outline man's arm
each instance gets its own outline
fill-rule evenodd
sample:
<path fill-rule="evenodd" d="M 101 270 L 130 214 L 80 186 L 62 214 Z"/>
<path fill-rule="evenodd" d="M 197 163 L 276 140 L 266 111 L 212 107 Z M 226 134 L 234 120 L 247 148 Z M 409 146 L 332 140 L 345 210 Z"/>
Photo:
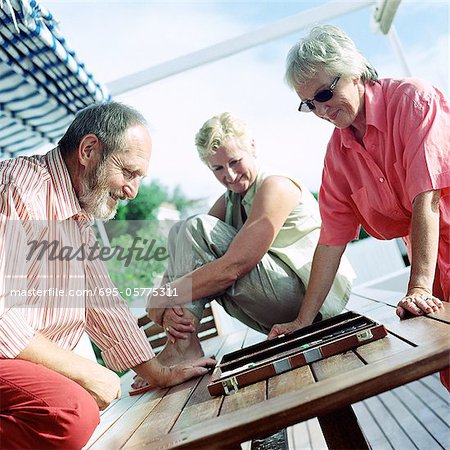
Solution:
<path fill-rule="evenodd" d="M 153 386 L 166 387 L 177 385 L 191 378 L 203 375 L 209 371 L 208 367 L 215 367 L 216 361 L 206 357 L 190 362 L 185 362 L 169 367 L 161 365 L 157 358 L 153 358 L 132 368 L 135 372 L 149 384 Z"/>
<path fill-rule="evenodd" d="M 106 408 L 112 401 L 120 396 L 120 379 L 114 372 L 92 361 L 82 357 L 71 351 L 63 349 L 40 334 L 36 333 L 27 346 L 19 354 L 16 358 L 39 364 L 44 366 L 74 381 L 80 385 L 90 393 L 96 402 L 100 410 Z"/>

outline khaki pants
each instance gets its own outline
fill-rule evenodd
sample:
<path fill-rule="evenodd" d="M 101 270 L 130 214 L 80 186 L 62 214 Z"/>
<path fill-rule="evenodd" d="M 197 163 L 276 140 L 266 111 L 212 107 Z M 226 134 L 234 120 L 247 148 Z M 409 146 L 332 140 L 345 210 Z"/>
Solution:
<path fill-rule="evenodd" d="M 247 274 L 238 280 L 222 293 L 207 298 L 196 300 L 185 306 L 201 319 L 205 303 L 215 299 L 222 305 L 226 312 L 253 329 L 267 334 L 275 323 L 282 323 L 294 320 L 297 316 L 305 291 L 305 287 L 295 272 L 278 258 L 267 253 L 259 263 Z M 178 223 L 173 226 L 169 234 L 169 265 L 165 276 L 171 281 L 222 256 L 227 250 L 238 230 L 214 217 L 207 215 L 198 215 Z"/>

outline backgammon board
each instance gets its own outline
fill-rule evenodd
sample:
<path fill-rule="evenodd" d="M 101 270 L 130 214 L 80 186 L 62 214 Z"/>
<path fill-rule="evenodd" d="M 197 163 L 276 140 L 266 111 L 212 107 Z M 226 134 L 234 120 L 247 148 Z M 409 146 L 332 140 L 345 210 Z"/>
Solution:
<path fill-rule="evenodd" d="M 232 394 L 240 388 L 282 373 L 365 344 L 387 336 L 384 326 L 360 314 L 351 311 L 316 323 L 288 334 L 282 335 L 272 340 L 267 340 L 245 348 L 224 355 L 218 363 L 213 373 L 208 389 L 211 395 Z"/>

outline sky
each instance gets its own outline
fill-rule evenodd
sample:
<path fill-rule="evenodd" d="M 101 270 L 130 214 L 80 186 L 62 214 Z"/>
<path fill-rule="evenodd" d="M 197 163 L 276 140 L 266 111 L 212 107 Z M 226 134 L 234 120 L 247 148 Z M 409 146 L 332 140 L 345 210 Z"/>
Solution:
<path fill-rule="evenodd" d="M 332 131 L 332 126 L 312 115 L 297 112 L 298 98 L 284 83 L 285 58 L 290 47 L 308 31 L 303 30 L 209 64 L 170 77 L 114 98 L 135 107 L 144 114 L 150 125 L 154 146 L 148 180 L 156 179 L 171 189 L 178 185 L 190 199 L 204 199 L 211 204 L 224 190 L 210 171 L 198 158 L 194 143 L 195 134 L 204 122 L 213 115 L 229 111 L 247 121 L 255 139 L 258 157 L 262 164 L 274 167 L 300 181 L 311 190 L 317 191 L 320 185 L 322 165 L 327 143 Z M 98 81 L 107 85 L 116 79 L 251 31 L 260 30 L 276 21 L 327 3 L 331 11 L 343 1 L 221 1 L 94 1 L 41 1 L 58 20 L 61 34 Z M 449 96 L 449 2 L 442 0 L 415 1 L 402 0 L 393 22 L 412 75 L 427 79 Z M 405 75 L 388 38 L 374 31 L 372 24 L 373 6 L 325 22 L 343 28 L 377 69 L 380 77 L 401 77 Z"/>

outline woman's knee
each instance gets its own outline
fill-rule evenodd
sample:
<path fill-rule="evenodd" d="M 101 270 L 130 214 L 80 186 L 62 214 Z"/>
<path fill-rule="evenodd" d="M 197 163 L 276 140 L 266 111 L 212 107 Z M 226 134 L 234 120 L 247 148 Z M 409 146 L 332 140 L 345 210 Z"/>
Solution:
<path fill-rule="evenodd" d="M 190 217 L 185 220 L 182 225 L 182 229 L 190 234 L 194 233 L 204 234 L 205 231 L 216 225 L 220 221 L 215 217 L 211 216 L 207 214 L 199 214 Z"/>

